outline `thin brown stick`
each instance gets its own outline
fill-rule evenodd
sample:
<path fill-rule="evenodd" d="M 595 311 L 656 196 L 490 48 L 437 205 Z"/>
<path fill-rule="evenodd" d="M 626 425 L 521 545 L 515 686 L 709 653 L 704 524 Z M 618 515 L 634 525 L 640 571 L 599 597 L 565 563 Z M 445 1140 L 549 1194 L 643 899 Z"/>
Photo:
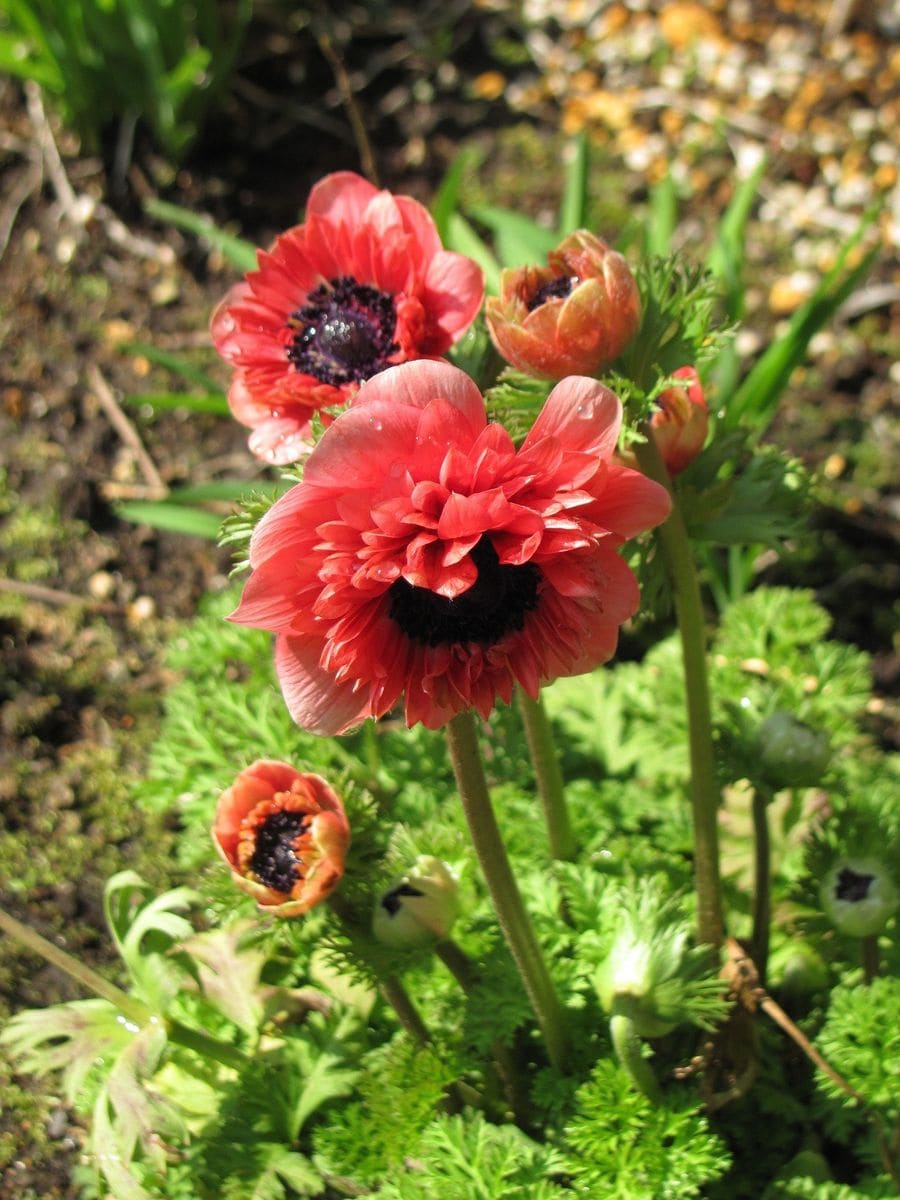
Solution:
<path fill-rule="evenodd" d="M 316 36 L 319 47 L 332 69 L 344 109 L 350 123 L 363 171 L 372 183 L 379 187 L 378 173 L 373 150 L 346 68 L 327 31 L 317 27 Z"/>
<path fill-rule="evenodd" d="M 148 485 L 161 491 L 163 495 L 168 494 L 168 488 L 146 450 L 134 426 L 122 410 L 109 386 L 96 366 L 91 363 L 87 372 L 90 385 L 108 418 L 122 440 L 133 452 Z"/>
<path fill-rule="evenodd" d="M 759 989 L 759 1007 L 794 1040 L 812 1062 L 821 1070 L 843 1091 L 861 1104 L 866 1105 L 865 1098 L 832 1067 L 780 1006 L 763 989 Z"/>
<path fill-rule="evenodd" d="M 21 595 L 27 599 L 54 605 L 65 605 L 74 604 L 97 612 L 112 613 L 119 611 L 119 606 L 112 602 L 99 600 L 43 585 L 11 579 L 0 578 L 0 592 L 4 592 Z"/>

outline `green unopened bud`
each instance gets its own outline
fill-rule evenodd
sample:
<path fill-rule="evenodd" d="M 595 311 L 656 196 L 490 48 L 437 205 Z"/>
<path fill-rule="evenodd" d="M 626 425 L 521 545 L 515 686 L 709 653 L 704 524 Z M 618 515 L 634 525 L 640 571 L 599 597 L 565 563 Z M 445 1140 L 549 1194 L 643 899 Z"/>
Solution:
<path fill-rule="evenodd" d="M 660 1037 L 685 1022 L 711 1028 L 722 1013 L 722 984 L 711 972 L 706 948 L 690 946 L 690 925 L 654 880 L 623 886 L 618 895 L 619 925 L 607 955 L 595 975 L 594 984 L 601 1003 L 610 1015 L 627 1018 L 640 1037 Z"/>
<path fill-rule="evenodd" d="M 399 948 L 411 948 L 442 940 L 449 935 L 458 912 L 458 887 L 457 880 L 447 864 L 432 856 L 425 855 L 418 858 L 411 869 L 400 878 L 380 897 L 373 915 L 373 933 L 378 940 L 387 945 Z"/>
<path fill-rule="evenodd" d="M 878 934 L 900 903 L 900 894 L 884 863 L 874 858 L 841 858 L 825 877 L 821 889 L 821 898 L 824 910 L 838 930 L 845 935 L 861 938 Z"/>
<path fill-rule="evenodd" d="M 819 784 L 832 756 L 827 735 L 810 727 L 788 712 L 778 711 L 764 721 L 757 731 L 756 743 L 762 776 L 767 783 L 776 788 L 797 787 L 811 787 Z"/>

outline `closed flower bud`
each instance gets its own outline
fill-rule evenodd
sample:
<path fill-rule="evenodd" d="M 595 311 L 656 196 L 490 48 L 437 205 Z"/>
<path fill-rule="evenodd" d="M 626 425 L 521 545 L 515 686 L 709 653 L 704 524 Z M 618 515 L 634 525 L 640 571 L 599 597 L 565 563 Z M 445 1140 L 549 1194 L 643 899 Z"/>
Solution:
<path fill-rule="evenodd" d="M 526 373 L 558 381 L 568 375 L 592 375 L 617 358 L 634 336 L 640 326 L 640 298 L 637 285 L 624 257 L 591 233 L 581 229 L 569 235 L 549 254 L 546 267 L 529 266 L 502 271 L 499 298 L 487 298 L 485 312 L 489 332 L 500 354 L 509 364 Z"/>
<path fill-rule="evenodd" d="M 828 737 L 825 733 L 813 729 L 786 711 L 777 711 L 764 721 L 756 732 L 756 745 L 763 781 L 776 788 L 795 787 L 811 787 L 820 783 L 831 756 Z"/>
<path fill-rule="evenodd" d="M 900 904 L 900 894 L 884 863 L 875 858 L 841 858 L 826 875 L 821 888 L 821 898 L 824 910 L 837 929 L 845 935 L 860 938 L 877 935 Z"/>
<path fill-rule="evenodd" d="M 218 800 L 212 832 L 216 848 L 230 868 L 235 885 L 255 898 L 260 908 L 280 917 L 300 915 L 326 898 L 340 882 L 351 834 L 340 798 L 320 775 L 299 772 L 287 763 L 261 759 L 242 771 Z"/>
<path fill-rule="evenodd" d="M 398 880 L 380 897 L 373 915 L 373 933 L 378 940 L 387 945 L 399 948 L 412 948 L 443 940 L 449 935 L 458 911 L 458 883 L 448 865 L 435 857 L 426 855 L 418 858 L 411 869 Z"/>
<path fill-rule="evenodd" d="M 703 448 L 708 430 L 708 408 L 696 369 L 690 365 L 674 371 L 672 376 L 685 381 L 685 386 L 671 386 L 659 396 L 657 409 L 650 421 L 657 447 L 670 475 L 676 475 L 685 469 Z"/>

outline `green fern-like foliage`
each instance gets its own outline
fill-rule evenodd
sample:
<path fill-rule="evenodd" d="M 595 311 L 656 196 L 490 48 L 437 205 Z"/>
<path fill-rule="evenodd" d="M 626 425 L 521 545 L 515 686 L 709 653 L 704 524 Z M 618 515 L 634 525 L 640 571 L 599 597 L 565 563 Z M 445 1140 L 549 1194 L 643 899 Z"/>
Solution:
<path fill-rule="evenodd" d="M 721 1176 L 729 1165 L 729 1156 L 722 1141 L 710 1129 L 706 1118 L 699 1114 L 692 1098 L 670 1099 L 656 1108 L 645 1096 L 634 1090 L 628 1074 L 610 1060 L 600 1060 L 587 1083 L 576 1093 L 576 1114 L 566 1127 L 566 1166 L 573 1179 L 575 1195 L 587 1198 L 602 1196 L 611 1200 L 681 1200 L 700 1195 L 705 1185 Z"/>
<path fill-rule="evenodd" d="M 314 1136 L 315 1160 L 326 1176 L 350 1180 L 357 1186 L 373 1185 L 388 1172 L 400 1168 L 406 1158 L 418 1154 L 423 1133 L 443 1099 L 445 1087 L 456 1077 L 456 1064 L 441 1057 L 434 1049 L 419 1047 L 407 1039 L 399 1038 L 369 1053 L 365 1058 L 357 1092 L 358 1098 L 332 1113 L 317 1129 Z"/>
<path fill-rule="evenodd" d="M 530 1139 L 516 1127 L 490 1125 L 479 1113 L 469 1116 L 443 1117 L 431 1122 L 422 1134 L 416 1159 L 402 1171 L 395 1171 L 390 1178 L 373 1196 L 383 1200 L 480 1200 L 562 1200 L 568 1193 L 547 1177 L 562 1167 L 560 1156 Z"/>
<path fill-rule="evenodd" d="M 826 1058 L 864 1099 L 868 1107 L 895 1125 L 900 1121 L 900 977 L 878 977 L 867 985 L 850 986 L 841 985 L 832 990 L 827 1019 L 817 1038 L 818 1047 Z M 817 1084 L 824 1093 L 845 1105 L 857 1104 L 823 1072 L 817 1075 Z"/>

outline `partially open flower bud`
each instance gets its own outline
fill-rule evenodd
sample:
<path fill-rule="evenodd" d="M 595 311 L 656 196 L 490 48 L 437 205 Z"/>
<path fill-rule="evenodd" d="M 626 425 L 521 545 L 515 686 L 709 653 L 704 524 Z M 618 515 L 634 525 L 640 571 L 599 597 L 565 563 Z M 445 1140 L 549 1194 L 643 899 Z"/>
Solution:
<path fill-rule="evenodd" d="M 650 422 L 657 447 L 670 474 L 674 476 L 686 468 L 703 448 L 708 430 L 708 408 L 696 369 L 692 366 L 685 366 L 673 372 L 673 376 L 684 381 L 684 385 L 670 387 L 659 396 L 657 409 Z"/>
<path fill-rule="evenodd" d="M 823 881 L 820 894 L 824 910 L 839 931 L 849 936 L 861 938 L 878 934 L 900 903 L 900 894 L 884 863 L 875 858 L 845 858 L 838 860 Z"/>
<path fill-rule="evenodd" d="M 217 804 L 212 833 L 216 848 L 229 867 L 236 885 L 255 898 L 260 908 L 280 917 L 300 915 L 330 895 L 341 879 L 351 831 L 340 798 L 320 775 L 300 772 L 285 762 L 261 759 L 239 773 L 232 785 L 223 792 Z"/>
<path fill-rule="evenodd" d="M 820 783 L 831 756 L 828 737 L 825 733 L 813 729 L 788 712 L 778 711 L 765 720 L 756 732 L 756 744 L 761 772 L 765 782 L 776 788 L 797 787 L 811 787 Z"/>
<path fill-rule="evenodd" d="M 637 285 L 624 257 L 590 232 L 579 230 L 569 235 L 548 255 L 546 267 L 528 266 L 502 271 L 499 298 L 488 297 L 485 314 L 489 332 L 501 356 L 514 367 L 529 374 L 557 380 L 569 375 L 593 375 L 621 354 L 640 326 L 640 298 Z"/>
<path fill-rule="evenodd" d="M 399 948 L 411 948 L 442 940 L 448 936 L 458 912 L 458 883 L 448 865 L 435 857 L 426 855 L 418 858 L 411 869 L 393 884 L 379 899 L 373 915 L 373 932 L 376 938 L 384 944 Z"/>

